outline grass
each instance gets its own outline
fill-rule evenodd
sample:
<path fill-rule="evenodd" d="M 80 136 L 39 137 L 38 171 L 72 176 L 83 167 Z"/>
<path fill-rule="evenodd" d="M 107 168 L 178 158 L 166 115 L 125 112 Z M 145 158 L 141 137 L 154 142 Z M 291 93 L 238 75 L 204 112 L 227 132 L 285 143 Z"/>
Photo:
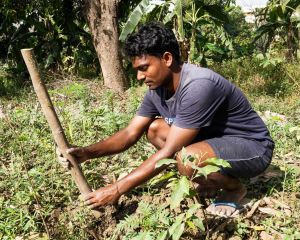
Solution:
<path fill-rule="evenodd" d="M 34 93 L 30 85 L 20 88 L 11 84 L 10 76 L 0 71 L 0 82 L 4 83 L 7 91 L 0 97 L 0 165 L 0 239 L 81 239 L 92 239 L 103 231 L 102 239 L 109 239 L 113 232 L 99 227 L 106 220 L 105 216 L 100 221 L 91 217 L 90 212 L 80 206 L 77 189 L 69 174 L 64 171 L 56 159 L 52 137 Z M 297 64 L 283 65 L 280 70 L 255 68 L 245 59 L 242 64 L 233 62 L 223 66 L 219 71 L 237 84 L 245 92 L 255 109 L 266 118 L 266 122 L 276 143 L 276 149 L 273 161 L 273 168 L 280 174 L 263 182 L 248 183 L 249 189 L 248 196 L 257 199 L 268 197 L 282 201 L 290 207 L 292 213 L 288 214 L 281 208 L 272 206 L 282 214 L 278 215 L 261 214 L 258 210 L 252 219 L 236 219 L 223 230 L 217 230 L 221 236 L 235 236 L 241 239 L 259 238 L 263 232 L 272 236 L 279 235 L 284 239 L 299 239 L 300 205 L 299 200 L 300 146 L 298 126 L 300 127 L 299 73 Z M 110 135 L 119 129 L 124 127 L 134 114 L 145 91 L 143 87 L 131 88 L 122 96 L 116 94 L 102 86 L 98 79 L 76 79 L 76 76 L 58 76 L 54 82 L 49 75 L 47 82 L 48 89 L 68 138 L 72 144 L 81 146 L 93 143 Z M 129 172 L 154 152 L 144 139 L 125 152 L 115 156 L 98 159 L 83 165 L 83 170 L 89 182 L 94 189 L 111 182 L 114 177 L 118 177 Z M 143 201 L 153 212 L 160 209 L 162 204 L 169 196 L 169 192 L 157 188 L 149 183 L 135 190 L 121 201 L 117 218 L 107 218 L 107 226 L 122 223 L 117 229 L 124 229 L 131 224 L 124 220 L 143 214 L 136 211 L 137 205 L 135 201 Z M 187 232 L 182 239 L 192 239 Z M 129 209 L 135 202 L 136 206 L 133 210 Z M 164 210 L 160 210 L 164 215 L 168 215 Z M 151 228 L 152 224 L 148 223 L 147 228 Z M 173 217 L 178 213 L 172 211 Z M 144 222 L 135 225 L 143 226 Z M 288 74 L 284 73 L 283 69 L 287 70 Z M 215 236 L 211 233 L 211 240 Z M 275 73 L 276 79 L 272 82 Z"/>

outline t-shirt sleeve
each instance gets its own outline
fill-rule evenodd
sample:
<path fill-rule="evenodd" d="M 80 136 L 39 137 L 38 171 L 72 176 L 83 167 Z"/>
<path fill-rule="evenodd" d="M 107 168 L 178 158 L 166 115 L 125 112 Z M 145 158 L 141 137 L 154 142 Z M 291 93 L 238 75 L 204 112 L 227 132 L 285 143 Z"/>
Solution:
<path fill-rule="evenodd" d="M 182 94 L 180 94 L 180 100 L 179 98 L 178 108 L 175 120 L 173 124 L 179 127 L 184 128 L 190 128 L 201 129 L 199 128 L 210 126 L 214 116 L 222 102 L 225 100 L 226 96 L 223 90 L 213 82 L 205 79 L 191 81 L 189 84 L 187 84 L 182 90 Z"/>
<path fill-rule="evenodd" d="M 152 100 L 150 95 L 150 91 L 148 91 L 145 96 L 141 105 L 137 112 L 137 115 L 140 116 L 146 117 L 153 118 L 160 115 Z"/>

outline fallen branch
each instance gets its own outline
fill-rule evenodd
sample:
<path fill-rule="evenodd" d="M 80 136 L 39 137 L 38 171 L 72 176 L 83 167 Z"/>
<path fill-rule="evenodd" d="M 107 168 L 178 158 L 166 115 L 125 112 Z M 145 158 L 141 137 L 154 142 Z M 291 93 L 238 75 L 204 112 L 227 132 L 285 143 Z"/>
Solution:
<path fill-rule="evenodd" d="M 261 200 L 259 200 L 256 202 L 255 203 L 251 209 L 247 214 L 245 218 L 251 218 L 255 211 L 256 211 L 260 204 Z"/>

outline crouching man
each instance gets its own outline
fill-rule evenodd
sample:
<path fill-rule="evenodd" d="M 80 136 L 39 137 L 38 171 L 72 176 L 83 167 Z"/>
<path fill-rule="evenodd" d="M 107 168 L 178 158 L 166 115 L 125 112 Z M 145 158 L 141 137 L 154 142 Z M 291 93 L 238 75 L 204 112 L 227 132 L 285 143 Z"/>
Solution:
<path fill-rule="evenodd" d="M 246 196 L 246 189 L 239 179 L 253 177 L 263 172 L 271 162 L 274 144 L 264 123 L 251 106 L 242 91 L 224 78 L 211 70 L 180 61 L 179 45 L 172 31 L 158 23 L 150 23 L 141 27 L 138 32 L 132 34 L 127 38 L 124 49 L 137 73 L 137 79 L 144 82 L 149 88 L 136 115 L 126 127 L 108 138 L 94 144 L 80 148 L 72 148 L 67 151 L 76 157 L 80 163 L 90 159 L 118 153 L 127 149 L 138 141 L 142 135 L 146 134 L 147 138 L 157 149 L 156 153 L 146 160 L 138 167 L 119 181 L 94 191 L 85 196 L 85 204 L 93 208 L 101 205 L 115 203 L 120 196 L 150 179 L 162 171 L 164 167 L 154 168 L 157 162 L 165 158 L 172 158 L 176 155 L 178 170 L 181 174 L 191 177 L 193 170 L 190 166 L 184 166 L 181 160 L 180 150 L 185 147 L 188 154 L 196 154 L 200 156 L 196 163 L 200 167 L 204 166 L 202 162 L 209 158 L 215 157 L 227 160 L 232 168 L 226 168 L 219 172 L 210 174 L 207 179 L 198 179 L 199 190 L 201 194 L 208 197 L 221 190 L 216 203 L 209 206 L 208 210 L 214 214 L 229 216 L 236 210 L 236 205 Z M 60 159 L 66 163 L 67 159 Z"/>

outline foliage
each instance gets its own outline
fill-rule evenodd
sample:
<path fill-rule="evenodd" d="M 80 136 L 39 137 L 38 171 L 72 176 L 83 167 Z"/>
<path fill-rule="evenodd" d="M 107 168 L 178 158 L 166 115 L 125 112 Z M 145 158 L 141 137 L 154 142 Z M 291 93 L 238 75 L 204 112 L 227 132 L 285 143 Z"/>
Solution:
<path fill-rule="evenodd" d="M 156 206 L 151 204 L 147 204 L 143 202 L 139 203 L 138 209 L 136 210 L 137 214 L 127 217 L 119 223 L 115 232 L 114 239 L 115 239 L 120 235 L 124 236 L 123 239 L 170 239 L 170 238 L 175 240 L 180 239 L 187 227 L 197 232 L 197 229 L 204 231 L 204 226 L 201 219 L 195 215 L 201 204 L 195 203 L 183 212 L 177 216 L 173 210 L 175 210 L 185 198 L 194 196 L 195 193 L 192 193 L 192 186 L 189 180 L 185 176 L 181 177 L 172 175 L 171 178 L 168 178 L 170 182 L 168 186 L 172 188 L 172 192 L 170 198 L 170 203 L 160 206 Z M 172 159 L 162 159 L 156 165 L 156 169 L 164 165 L 174 164 L 177 162 Z M 161 181 L 164 178 L 160 178 Z"/>
<path fill-rule="evenodd" d="M 77 236 L 72 239 L 87 239 L 89 235 L 87 230 L 92 223 L 92 219 L 84 209 L 76 209 L 78 192 L 70 177 L 57 162 L 52 138 L 43 115 L 31 90 L 26 88 L 26 97 L 21 95 L 11 100 L 1 98 L 1 111 L 3 102 L 12 101 L 12 104 L 5 104 L 5 120 L 1 115 L 0 132 L 0 157 L 1 161 L 0 186 L 1 197 L 0 202 L 0 239 L 14 239 L 19 236 L 26 237 L 40 233 L 44 235 L 46 227 L 50 228 L 54 227 L 55 231 L 50 230 L 53 239 L 66 239 L 71 235 Z M 96 95 L 103 101 L 98 107 L 92 104 L 95 99 L 95 95 L 90 93 L 90 89 L 81 82 L 74 82 L 64 86 L 59 86 L 49 91 L 68 138 L 71 142 L 80 145 L 87 145 L 96 139 L 103 138 L 124 126 L 135 111 L 137 106 L 134 102 L 138 99 L 136 93 L 133 102 L 128 102 L 124 105 L 127 110 L 120 114 L 120 106 L 113 101 L 117 97 L 110 91 L 105 91 L 102 96 Z M 99 187 L 99 175 L 110 173 L 115 166 L 99 164 L 93 169 L 93 163 L 85 174 L 93 188 Z M 137 163 L 128 163 L 129 157 L 140 146 L 139 144 L 123 155 L 124 168 L 118 170 L 132 169 Z M 46 225 L 42 222 L 42 217 L 47 219 Z M 100 83 L 95 82 L 93 88 Z"/>
<path fill-rule="evenodd" d="M 157 207 L 143 202 L 140 203 L 135 215 L 130 216 L 126 218 L 119 223 L 116 231 L 115 232 L 115 238 L 122 233 L 124 237 L 123 239 L 169 239 L 176 240 L 181 238 L 182 234 L 188 229 L 195 231 L 205 231 L 202 219 L 197 216 L 196 213 L 199 209 L 202 206 L 196 201 L 190 206 L 175 217 L 174 214 L 174 210 L 180 207 L 181 202 L 189 198 L 195 199 L 195 190 L 193 186 L 186 176 L 180 176 L 169 178 L 169 183 L 168 185 L 172 190 L 169 204 L 165 204 Z M 207 165 L 202 169 L 194 165 L 191 166 L 195 169 L 195 173 L 192 179 L 204 175 L 205 177 L 209 174 L 218 171 L 222 165 L 222 167 L 230 167 L 229 163 L 220 159 L 212 158 L 206 160 Z M 187 154 L 184 147 L 181 152 L 182 160 L 185 164 L 190 164 L 199 157 L 193 156 Z M 156 169 L 164 165 L 174 164 L 177 162 L 172 159 L 162 159 L 156 165 Z"/>
<path fill-rule="evenodd" d="M 86 239 L 93 238 L 90 229 L 96 229 L 96 233 L 101 236 L 105 229 L 100 228 L 107 218 L 104 214 L 100 220 L 93 219 L 85 209 L 79 207 L 78 192 L 70 177 L 57 162 L 52 138 L 32 89 L 28 86 L 14 95 L 1 96 L 0 103 L 0 239 L 37 238 L 47 238 L 46 227 L 52 239 Z M 299 64 L 281 63 L 275 67 L 271 65 L 263 68 L 258 59 L 245 57 L 212 66 L 219 72 L 242 88 L 253 106 L 264 119 L 276 144 L 272 167 L 276 167 L 282 174 L 267 181 L 248 184 L 248 197 L 261 198 L 268 196 L 278 199 L 291 207 L 291 215 L 272 216 L 255 213 L 255 218 L 248 220 L 241 218 L 237 224 L 232 223 L 234 230 L 229 232 L 234 236 L 242 236 L 246 239 L 257 238 L 261 232 L 256 226 L 263 227 L 271 236 L 275 230 L 287 239 L 299 239 L 299 200 L 295 197 L 299 191 L 299 158 L 300 154 L 299 135 L 300 117 L 299 84 Z M 76 76 L 55 75 L 55 80 L 47 81 L 50 94 L 69 139 L 76 145 L 86 145 L 104 138 L 118 129 L 124 127 L 135 113 L 146 89 L 139 87 L 129 89 L 122 97 L 100 86 L 97 80 L 81 80 Z M 179 185 L 187 186 L 186 179 L 180 180 L 175 169 L 153 179 L 152 183 L 136 189 L 126 197 L 134 202 L 144 200 L 151 214 L 139 210 L 125 218 L 124 214 L 107 223 L 114 229 L 117 220 L 125 224 L 123 229 L 127 229 L 127 218 L 134 218 L 136 213 L 139 217 L 139 227 L 123 234 L 137 234 L 150 231 L 152 235 L 170 230 L 180 214 L 184 214 L 173 227 L 180 233 L 183 225 L 186 232 L 193 232 L 194 217 L 188 218 L 188 210 L 195 204 L 192 186 L 179 194 L 180 198 L 174 198 L 174 210 L 170 209 L 172 190 L 180 191 Z M 112 172 L 118 177 L 125 172 L 129 172 L 154 152 L 143 137 L 136 145 L 125 152 L 115 156 L 98 159 L 82 166 L 86 177 L 94 189 L 108 184 L 104 176 L 111 177 Z M 172 182 L 166 192 L 156 187 L 163 181 Z M 0 77 L 6 82 L 10 82 L 9 76 L 0 72 Z M 167 216 L 169 222 L 165 224 L 160 222 L 159 216 Z M 208 232 L 203 230 L 198 223 L 196 230 L 205 236 Z M 128 209 L 127 205 L 119 204 L 120 211 Z M 214 219 L 210 227 L 220 223 L 218 219 Z M 267 110 L 276 113 L 270 116 L 266 117 Z M 199 219 L 199 205 L 195 214 Z M 181 239 L 188 239 L 184 232 Z M 192 156 L 187 156 L 190 162 L 193 162 Z M 160 198 L 159 204 L 152 200 Z M 271 82 L 281 82 L 277 86 Z M 181 207 L 176 207 L 178 200 Z M 150 194 L 151 200 L 147 199 Z"/>
<path fill-rule="evenodd" d="M 133 239 L 137 240 L 148 239 L 155 239 L 162 240 L 167 239 L 178 240 L 183 233 L 186 226 L 194 230 L 198 228 L 205 230 L 201 220 L 195 216 L 196 211 L 201 206 L 198 204 L 194 204 L 188 211 L 177 216 L 170 212 L 165 205 L 156 207 L 155 205 L 143 202 L 140 202 L 138 207 L 136 215 L 132 215 L 127 217 L 118 224 L 115 234 L 112 239 L 117 239 L 117 235 L 118 236 L 122 235 L 122 239 Z"/>
<path fill-rule="evenodd" d="M 127 35 L 134 31 L 140 22 L 152 20 L 160 21 L 168 25 L 172 26 L 179 42 L 181 46 L 182 58 L 191 62 L 200 63 L 205 66 L 208 59 L 216 61 L 220 61 L 229 56 L 229 52 L 234 50 L 233 40 L 233 36 L 238 34 L 242 31 L 234 30 L 237 26 L 234 19 L 229 16 L 236 8 L 232 6 L 229 7 L 231 1 L 195 1 L 170 0 L 162 1 L 158 1 L 142 0 L 131 13 L 127 21 L 122 28 L 120 40 L 124 41 Z M 239 48 L 238 43 L 235 43 L 236 49 Z M 243 52 L 239 50 L 239 53 Z"/>
<path fill-rule="evenodd" d="M 212 64 L 210 67 L 215 71 L 226 77 L 229 80 L 239 86 L 245 91 L 252 95 L 260 96 L 262 94 L 282 96 L 289 94 L 294 91 L 300 86 L 297 80 L 300 75 L 296 72 L 300 69 L 294 64 L 287 64 L 276 54 L 270 53 L 270 57 L 260 58 L 256 55 L 224 61 L 222 65 L 218 64 Z"/>
<path fill-rule="evenodd" d="M 282 40 L 287 49 L 286 55 L 288 60 L 297 57 L 297 49 L 299 49 L 299 44 L 300 10 L 300 2 L 297 0 L 289 0 L 285 1 L 281 0 L 270 0 L 265 8 L 261 10 L 260 14 L 258 15 L 259 27 L 256 31 L 256 39 L 260 38 L 266 34 L 267 36 L 267 40 L 264 47 L 264 53 L 270 47 L 271 43 L 280 39 Z"/>
<path fill-rule="evenodd" d="M 39 63 L 46 68 L 52 68 L 62 64 L 66 70 L 78 70 L 83 67 L 90 67 L 95 65 L 97 59 L 93 49 L 90 35 L 82 15 L 82 1 L 58 0 L 50 2 L 45 0 L 31 1 L 17 1 L 3 0 L 0 6 L 0 17 L 1 21 L 0 29 L 1 33 L 0 38 L 1 49 L 0 55 L 0 59 L 8 64 L 10 68 L 14 68 L 14 72 L 22 73 L 25 69 L 20 53 L 20 49 L 25 48 L 34 48 Z"/>
<path fill-rule="evenodd" d="M 278 65 L 284 61 L 285 60 L 279 57 L 272 57 L 272 55 L 268 52 L 264 54 L 260 53 L 255 56 L 257 59 L 261 61 L 260 66 L 264 67 L 262 68 L 266 68 L 270 65 L 272 65 L 276 67 Z"/>

